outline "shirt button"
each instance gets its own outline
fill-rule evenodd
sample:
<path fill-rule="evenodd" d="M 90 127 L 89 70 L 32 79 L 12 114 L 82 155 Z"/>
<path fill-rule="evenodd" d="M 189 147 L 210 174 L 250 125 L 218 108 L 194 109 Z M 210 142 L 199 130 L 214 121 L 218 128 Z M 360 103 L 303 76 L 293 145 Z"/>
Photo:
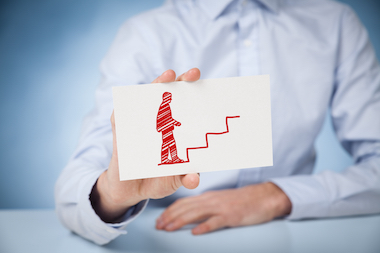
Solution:
<path fill-rule="evenodd" d="M 246 40 L 243 41 L 244 45 L 247 47 L 251 46 L 252 43 L 251 40 L 246 39 Z"/>

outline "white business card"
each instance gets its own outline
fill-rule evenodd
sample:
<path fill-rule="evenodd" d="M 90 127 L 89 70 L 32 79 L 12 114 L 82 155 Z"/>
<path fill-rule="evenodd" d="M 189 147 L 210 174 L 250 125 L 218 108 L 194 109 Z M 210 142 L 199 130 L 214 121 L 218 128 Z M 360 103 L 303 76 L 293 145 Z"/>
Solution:
<path fill-rule="evenodd" d="M 273 166 L 270 95 L 270 83 L 268 75 L 212 79 L 201 80 L 194 82 L 178 82 L 123 86 L 113 87 L 113 93 L 120 180 L 127 180 L 202 172 L 269 166 Z"/>

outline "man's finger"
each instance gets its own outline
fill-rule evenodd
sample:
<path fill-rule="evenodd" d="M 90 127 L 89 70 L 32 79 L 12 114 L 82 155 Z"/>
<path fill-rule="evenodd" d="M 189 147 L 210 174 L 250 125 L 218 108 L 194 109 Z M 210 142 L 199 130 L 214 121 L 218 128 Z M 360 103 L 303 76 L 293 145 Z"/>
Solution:
<path fill-rule="evenodd" d="M 174 222 L 177 218 L 194 209 L 199 207 L 199 203 L 198 202 L 193 200 L 193 198 L 184 198 L 176 201 L 165 210 L 156 221 L 156 228 L 159 229 L 163 229 L 169 224 Z"/>
<path fill-rule="evenodd" d="M 179 229 L 184 226 L 190 224 L 196 223 L 197 222 L 202 221 L 211 216 L 210 211 L 204 208 L 200 208 L 199 205 L 195 205 L 190 209 L 178 216 L 163 228 L 167 231 L 173 231 Z"/>
<path fill-rule="evenodd" d="M 113 111 L 110 119 L 111 123 L 113 138 L 113 155 L 116 155 L 117 153 L 116 137 L 115 123 L 114 112 L 115 111 Z"/>
<path fill-rule="evenodd" d="M 179 76 L 176 80 L 177 81 L 188 81 L 190 82 L 199 80 L 201 73 L 200 75 L 200 70 L 198 68 L 194 68 L 192 69 L 191 69 L 185 73 Z"/>
<path fill-rule="evenodd" d="M 224 218 L 222 216 L 218 215 L 219 216 L 213 216 L 208 219 L 191 230 L 193 235 L 197 235 L 206 233 L 220 229 L 226 226 Z"/>
<path fill-rule="evenodd" d="M 167 70 L 154 80 L 152 83 L 158 83 L 173 82 L 175 81 L 176 75 L 174 71 L 170 69 L 168 70 Z"/>
<path fill-rule="evenodd" d="M 181 176 L 181 181 L 183 186 L 188 189 L 194 189 L 199 185 L 200 181 L 200 179 L 199 174 L 195 173 L 191 173 L 193 174 L 187 174 L 183 176 Z"/>

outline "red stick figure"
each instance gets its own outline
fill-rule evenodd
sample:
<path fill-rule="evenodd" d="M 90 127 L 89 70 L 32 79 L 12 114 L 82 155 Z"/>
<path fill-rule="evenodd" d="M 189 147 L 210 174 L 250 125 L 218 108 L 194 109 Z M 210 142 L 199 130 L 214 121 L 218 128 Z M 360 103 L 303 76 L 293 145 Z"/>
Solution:
<path fill-rule="evenodd" d="M 163 100 L 159 108 L 157 116 L 157 131 L 162 133 L 162 137 L 163 143 L 162 141 L 161 156 L 161 164 L 183 163 L 184 161 L 178 157 L 176 143 L 173 134 L 174 126 L 180 126 L 181 123 L 173 119 L 172 116 L 171 109 L 169 105 L 172 100 L 172 94 L 166 91 L 163 95 Z M 170 150 L 171 160 L 169 158 L 169 152 Z"/>

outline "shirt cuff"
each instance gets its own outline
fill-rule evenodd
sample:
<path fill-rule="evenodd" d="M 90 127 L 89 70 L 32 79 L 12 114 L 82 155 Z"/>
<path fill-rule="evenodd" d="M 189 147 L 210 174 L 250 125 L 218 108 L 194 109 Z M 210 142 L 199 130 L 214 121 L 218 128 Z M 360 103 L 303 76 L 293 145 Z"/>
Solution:
<path fill-rule="evenodd" d="M 124 230 L 128 224 L 138 217 L 138 216 L 145 208 L 149 200 L 142 201 L 137 204 L 129 209 L 124 217 L 124 219 L 121 223 L 111 224 L 106 223 L 100 219 L 93 209 L 89 197 L 92 189 L 98 178 L 102 172 L 99 173 L 94 173 L 84 185 L 80 194 L 80 200 L 78 204 L 80 215 L 83 222 L 87 228 L 87 232 L 83 236 L 93 241 L 98 244 L 102 245 L 107 243 L 119 236 L 119 235 L 128 233 Z"/>
<path fill-rule="evenodd" d="M 126 226 L 140 215 L 140 214 L 146 207 L 149 201 L 148 199 L 142 201 L 128 209 L 128 210 L 124 216 L 123 219 L 123 221 L 119 223 L 107 223 L 108 226 L 118 229 L 125 229 Z"/>
<path fill-rule="evenodd" d="M 296 220 L 305 218 L 309 218 L 326 217 L 328 213 L 329 203 L 329 198 L 327 193 L 322 184 L 311 175 L 307 175 L 303 176 L 294 176 L 281 178 L 277 178 L 269 180 L 283 190 L 290 200 L 292 204 L 292 209 L 290 215 L 284 218 L 291 220 Z"/>

